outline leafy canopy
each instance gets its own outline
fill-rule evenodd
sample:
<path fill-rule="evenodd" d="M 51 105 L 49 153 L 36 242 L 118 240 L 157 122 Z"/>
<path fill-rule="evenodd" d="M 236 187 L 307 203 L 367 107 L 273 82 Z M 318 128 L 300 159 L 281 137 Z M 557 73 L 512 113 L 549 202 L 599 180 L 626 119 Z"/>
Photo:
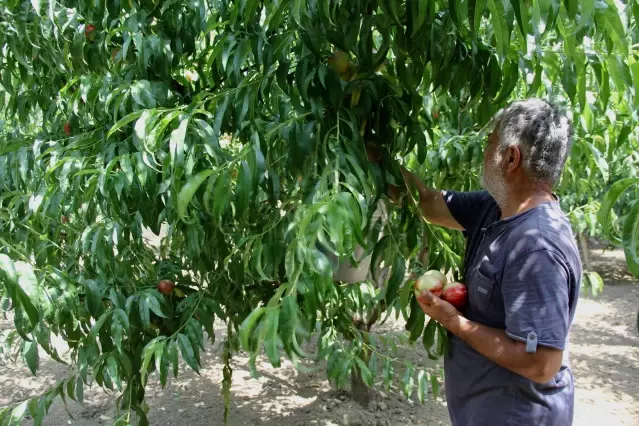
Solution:
<path fill-rule="evenodd" d="M 487 120 L 511 98 L 544 96 L 571 109 L 578 138 L 559 192 L 579 232 L 596 230 L 598 204 L 604 191 L 635 185 L 637 157 L 636 110 L 639 103 L 639 69 L 634 50 L 639 5 L 634 2 L 560 0 L 448 0 L 296 0 L 71 2 L 10 0 L 0 3 L 0 102 L 3 116 L 0 143 L 0 288 L 2 310 L 12 313 L 15 329 L 4 336 L 4 353 L 20 353 L 35 375 L 41 350 L 60 361 L 50 335 L 63 335 L 71 349 L 72 375 L 41 396 L 0 412 L 5 425 L 30 414 L 39 423 L 57 395 L 82 400 L 84 386 L 92 383 L 121 392 L 118 402 L 124 413 L 115 424 L 129 424 L 132 412 L 145 425 L 144 385 L 154 370 L 164 387 L 171 373 L 177 377 L 179 356 L 198 372 L 205 335 L 214 340 L 214 319 L 227 322 L 223 387 L 228 408 L 232 371 L 229 358 L 241 348 L 250 353 L 253 367 L 261 347 L 276 367 L 284 355 L 296 362 L 304 358 L 328 360 L 328 378 L 342 386 L 353 368 L 369 386 L 380 373 L 387 387 L 401 368 L 401 390 L 409 397 L 416 385 L 419 400 L 438 389 L 437 377 L 392 356 L 393 339 L 375 335 L 356 325 L 393 312 L 406 318 L 410 342 L 420 338 L 432 359 L 444 352 L 447 334 L 416 307 L 408 275 L 434 268 L 461 276 L 462 235 L 419 222 L 410 194 L 399 204 L 388 203 L 384 193 L 404 184 L 397 164 L 402 163 L 417 171 L 429 185 L 465 190 L 476 188 Z M 637 268 L 638 205 L 629 205 L 623 233 L 630 264 Z M 361 261 L 375 273 L 354 282 L 333 279 L 336 268 Z M 618 231 L 610 213 L 617 197 L 609 196 L 601 215 L 607 235 Z M 367 162 L 366 144 L 383 148 L 379 165 Z M 313 333 L 319 336 L 316 352 L 309 354 L 300 347 Z M 161 278 L 178 283 L 168 296 L 155 288 Z M 148 229 L 163 237 L 158 248 L 143 239 Z"/>

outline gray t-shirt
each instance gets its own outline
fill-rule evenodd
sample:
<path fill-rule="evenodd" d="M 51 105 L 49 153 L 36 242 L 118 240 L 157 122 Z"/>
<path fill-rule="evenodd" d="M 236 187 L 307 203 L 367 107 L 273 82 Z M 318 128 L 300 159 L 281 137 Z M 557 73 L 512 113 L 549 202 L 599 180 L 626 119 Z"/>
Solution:
<path fill-rule="evenodd" d="M 578 250 L 569 222 L 561 210 L 558 201 L 545 203 L 515 216 L 500 221 L 500 209 L 487 191 L 462 192 L 444 191 L 444 198 L 453 217 L 464 227 L 467 244 L 464 262 L 464 281 L 468 288 L 469 302 L 463 313 L 469 320 L 504 330 L 512 338 L 525 343 L 528 352 L 535 352 L 539 345 L 565 350 L 561 369 L 552 380 L 544 384 L 538 384 L 494 363 L 477 352 L 457 337 L 450 335 L 449 353 L 445 357 L 446 391 L 449 413 L 454 426 L 478 426 L 525 425 L 568 426 L 572 424 L 574 400 L 574 383 L 568 360 L 568 333 L 573 320 L 581 282 L 582 268 Z"/>

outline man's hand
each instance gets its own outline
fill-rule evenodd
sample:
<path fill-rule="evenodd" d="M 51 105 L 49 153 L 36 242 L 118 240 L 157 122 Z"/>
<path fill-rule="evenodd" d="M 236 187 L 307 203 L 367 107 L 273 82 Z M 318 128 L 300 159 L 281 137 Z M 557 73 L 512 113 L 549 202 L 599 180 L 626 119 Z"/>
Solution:
<path fill-rule="evenodd" d="M 527 353 L 525 343 L 516 341 L 507 336 L 504 330 L 490 327 L 471 321 L 460 315 L 454 306 L 425 290 L 418 296 L 417 300 L 425 314 L 442 324 L 445 328 L 465 342 L 482 355 L 500 365 L 520 375 L 538 383 L 545 383 L 551 380 L 561 367 L 563 352 L 557 349 L 539 346 L 536 353 Z"/>
<path fill-rule="evenodd" d="M 453 305 L 436 296 L 428 290 L 423 290 L 417 298 L 419 304 L 426 315 L 439 322 L 446 327 L 446 324 L 450 322 L 450 320 L 457 316 L 459 313 Z"/>

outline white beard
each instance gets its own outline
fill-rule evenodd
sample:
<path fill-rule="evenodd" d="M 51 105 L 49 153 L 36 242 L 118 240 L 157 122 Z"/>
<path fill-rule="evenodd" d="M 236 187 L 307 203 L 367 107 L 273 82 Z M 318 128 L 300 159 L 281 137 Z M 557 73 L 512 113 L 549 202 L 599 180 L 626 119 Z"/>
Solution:
<path fill-rule="evenodd" d="M 495 200 L 500 207 L 503 207 L 508 197 L 509 189 L 508 185 L 502 175 L 498 172 L 501 160 L 501 155 L 495 154 L 489 165 L 489 169 L 484 168 L 481 178 L 481 186 L 487 190 Z"/>

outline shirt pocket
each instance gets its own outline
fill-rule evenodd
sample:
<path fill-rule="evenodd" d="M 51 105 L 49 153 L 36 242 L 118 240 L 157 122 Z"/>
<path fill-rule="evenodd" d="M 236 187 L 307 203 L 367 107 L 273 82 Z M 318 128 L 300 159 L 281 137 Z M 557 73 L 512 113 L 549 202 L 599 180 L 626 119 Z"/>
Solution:
<path fill-rule="evenodd" d="M 477 268 L 472 278 L 469 295 L 469 298 L 471 309 L 483 314 L 485 314 L 490 303 L 494 286 L 494 280 L 492 277 L 484 275 L 479 268 Z"/>

